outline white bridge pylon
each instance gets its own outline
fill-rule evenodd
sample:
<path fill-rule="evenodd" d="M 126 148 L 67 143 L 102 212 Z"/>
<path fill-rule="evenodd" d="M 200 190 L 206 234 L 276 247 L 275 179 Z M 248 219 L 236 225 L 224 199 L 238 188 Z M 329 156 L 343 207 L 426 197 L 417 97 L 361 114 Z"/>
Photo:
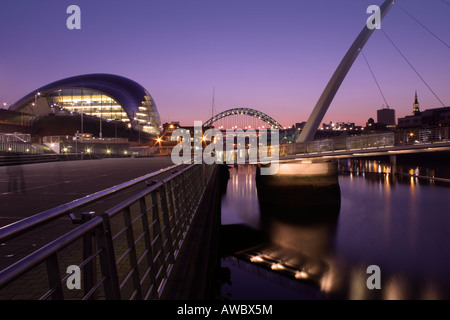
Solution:
<path fill-rule="evenodd" d="M 358 55 L 376 28 L 369 28 L 366 24 L 347 52 L 324 90 L 296 142 L 299 143 L 305 143 L 313 140 L 315 134 L 327 110 L 334 98 L 339 88 Z M 380 21 L 381 21 L 398 0 L 385 0 L 380 9 Z"/>

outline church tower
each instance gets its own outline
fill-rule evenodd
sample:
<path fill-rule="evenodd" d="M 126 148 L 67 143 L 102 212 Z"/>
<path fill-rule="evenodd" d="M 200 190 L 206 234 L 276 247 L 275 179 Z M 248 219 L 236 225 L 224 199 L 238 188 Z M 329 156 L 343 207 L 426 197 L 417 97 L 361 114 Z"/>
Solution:
<path fill-rule="evenodd" d="M 416 115 L 420 114 L 419 104 L 418 100 L 417 91 L 416 89 L 415 96 L 415 100 L 413 106 L 413 111 L 412 115 Z"/>

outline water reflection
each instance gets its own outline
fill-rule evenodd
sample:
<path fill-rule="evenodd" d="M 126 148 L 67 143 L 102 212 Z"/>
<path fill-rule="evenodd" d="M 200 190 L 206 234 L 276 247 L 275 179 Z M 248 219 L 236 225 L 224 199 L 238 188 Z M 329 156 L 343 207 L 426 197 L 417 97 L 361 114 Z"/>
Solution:
<path fill-rule="evenodd" d="M 268 299 L 340 298 L 347 299 L 450 299 L 450 276 L 448 272 L 450 265 L 449 233 L 450 217 L 448 213 L 450 188 L 432 184 L 415 176 L 393 178 L 394 174 L 388 170 L 389 164 L 374 162 L 372 164 L 360 163 L 350 163 L 353 170 L 345 171 L 339 178 L 341 193 L 341 204 L 338 214 L 322 215 L 316 219 L 299 211 L 286 214 L 275 207 L 259 207 L 257 199 L 257 192 L 254 182 L 254 168 L 242 166 L 229 170 L 231 175 L 222 209 L 222 219 L 224 247 L 223 256 L 232 258 L 224 261 L 224 266 L 231 269 L 231 278 L 234 288 L 233 295 L 235 299 L 258 299 L 261 289 L 256 293 L 248 289 L 264 282 L 267 293 L 264 297 Z M 368 289 L 366 283 L 369 276 L 366 268 L 371 265 L 379 265 L 381 272 L 381 289 Z M 284 286 L 284 290 L 268 287 L 267 280 L 281 278 L 276 285 Z M 265 279 L 249 280 L 255 274 L 265 275 Z M 421 167 L 415 167 L 414 173 L 430 172 Z M 238 268 L 244 269 L 242 261 L 253 268 L 246 267 L 247 272 L 239 272 Z M 304 286 L 310 286 L 306 292 Z"/>
<path fill-rule="evenodd" d="M 255 184 L 255 167 L 239 165 L 239 166 L 232 167 L 230 176 L 226 190 L 226 195 L 222 200 L 222 212 L 228 213 L 222 216 L 227 222 L 223 224 L 245 224 L 256 229 L 260 227 L 260 219 L 259 214 L 254 214 L 259 212 L 259 206 Z"/>
<path fill-rule="evenodd" d="M 384 179 L 388 182 L 395 184 L 396 182 L 403 183 L 414 184 L 447 186 L 450 181 L 450 167 L 448 163 L 450 155 L 446 154 L 438 161 L 433 157 L 432 159 L 422 156 L 414 156 L 412 161 L 408 158 L 399 161 L 395 158 L 381 157 L 377 160 L 369 160 L 365 159 L 351 158 L 339 161 L 339 168 L 340 172 L 350 175 L 352 177 L 357 176 L 361 176 L 372 180 L 376 180 L 380 181 Z"/>
<path fill-rule="evenodd" d="M 281 277 L 279 281 L 291 289 L 295 288 L 303 293 L 308 289 L 308 295 L 302 298 L 323 298 L 320 288 L 321 279 L 328 271 L 329 267 L 326 259 L 330 252 L 335 232 L 339 206 L 334 206 L 334 210 L 330 211 L 330 204 L 325 205 L 326 213 L 310 212 L 312 206 L 291 208 L 269 205 L 263 201 L 263 205 L 259 205 L 255 181 L 255 167 L 249 166 L 239 166 L 232 169 L 226 195 L 223 200 L 222 213 L 222 228 L 224 243 L 222 250 L 223 256 L 232 255 L 236 266 L 244 262 L 251 263 L 255 267 L 263 269 L 270 272 L 262 273 L 259 269 L 258 274 L 265 274 L 267 279 L 274 279 L 274 273 Z M 285 300 L 293 297 L 284 296 Z"/>

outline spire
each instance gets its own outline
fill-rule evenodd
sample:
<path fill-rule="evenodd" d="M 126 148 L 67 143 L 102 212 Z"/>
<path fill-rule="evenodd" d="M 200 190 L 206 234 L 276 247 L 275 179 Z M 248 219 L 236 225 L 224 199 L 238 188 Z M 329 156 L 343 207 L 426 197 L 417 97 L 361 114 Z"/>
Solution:
<path fill-rule="evenodd" d="M 415 92 L 415 100 L 413 106 L 413 113 L 411 114 L 416 115 L 420 113 L 419 102 L 418 103 L 417 89 Z"/>

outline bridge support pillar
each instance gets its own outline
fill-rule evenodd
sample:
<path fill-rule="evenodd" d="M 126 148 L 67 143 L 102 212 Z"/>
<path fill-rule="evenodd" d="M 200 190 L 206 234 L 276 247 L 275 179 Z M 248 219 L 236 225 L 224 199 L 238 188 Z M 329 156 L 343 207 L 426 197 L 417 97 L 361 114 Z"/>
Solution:
<path fill-rule="evenodd" d="M 390 163 L 392 166 L 396 166 L 397 160 L 397 156 L 395 155 L 390 155 Z"/>
<path fill-rule="evenodd" d="M 390 155 L 390 160 L 391 172 L 390 172 L 393 183 L 394 182 L 396 181 L 397 163 L 397 156 L 395 155 Z"/>
<path fill-rule="evenodd" d="M 311 160 L 305 160 L 301 161 L 280 163 L 278 173 L 273 175 L 260 175 L 257 169 L 256 182 L 258 190 L 258 197 L 262 208 L 271 208 L 277 212 L 281 212 L 288 213 L 302 211 L 302 214 L 309 214 L 314 215 L 322 213 L 339 212 L 340 206 L 340 190 L 338 178 L 338 166 L 337 161 Z"/>

